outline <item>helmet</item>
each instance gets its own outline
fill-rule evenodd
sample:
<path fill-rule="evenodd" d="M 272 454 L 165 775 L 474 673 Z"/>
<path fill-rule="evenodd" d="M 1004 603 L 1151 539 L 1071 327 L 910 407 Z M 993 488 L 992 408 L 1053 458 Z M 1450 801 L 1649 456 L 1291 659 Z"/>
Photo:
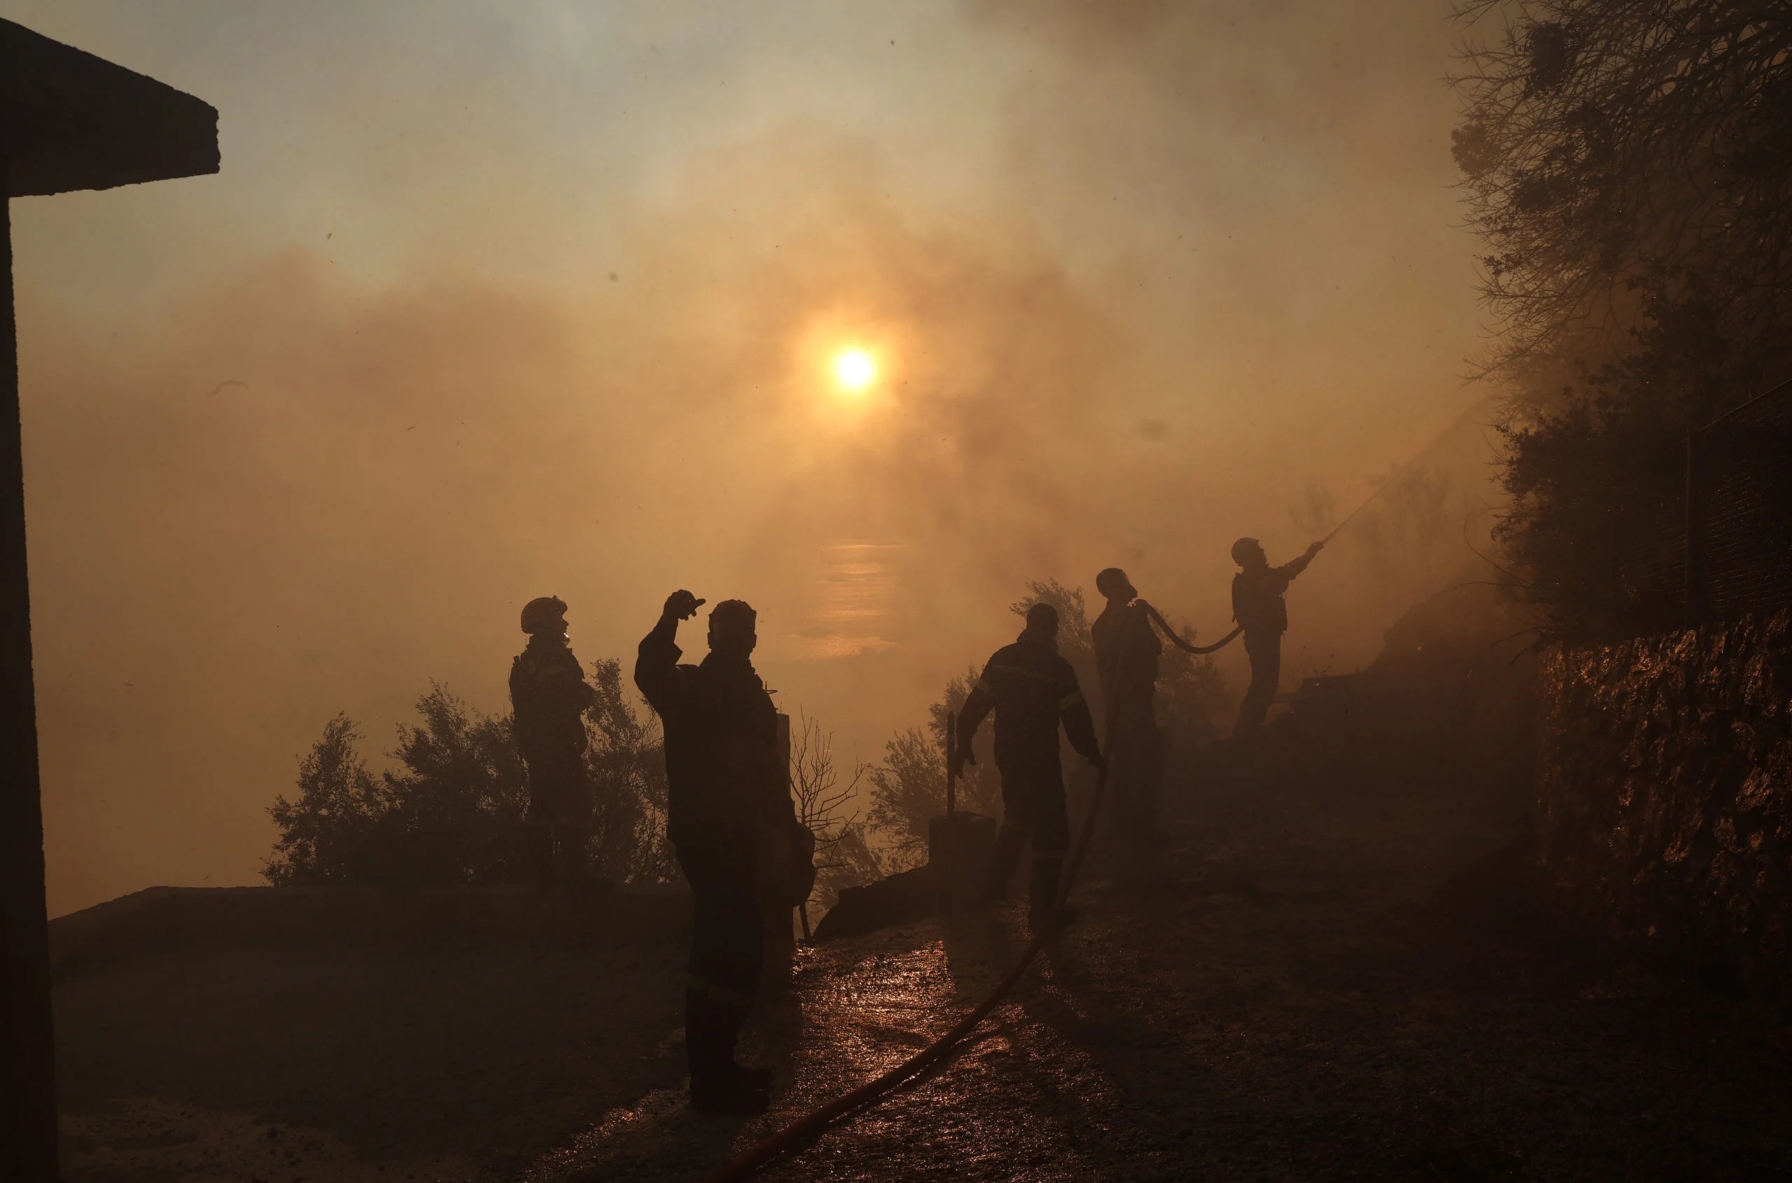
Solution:
<path fill-rule="evenodd" d="M 1036 602 L 1028 608 L 1025 619 L 1028 629 L 1055 635 L 1059 626 L 1059 614 L 1053 606 L 1044 602 Z"/>
<path fill-rule="evenodd" d="M 523 632 L 532 633 L 561 623 L 567 609 L 565 602 L 554 596 L 535 598 L 527 603 L 521 611 L 520 626 Z"/>
<path fill-rule="evenodd" d="M 1240 565 L 1244 565 L 1249 557 L 1262 554 L 1261 544 L 1255 538 L 1240 538 L 1233 545 L 1230 552 L 1233 560 Z"/>

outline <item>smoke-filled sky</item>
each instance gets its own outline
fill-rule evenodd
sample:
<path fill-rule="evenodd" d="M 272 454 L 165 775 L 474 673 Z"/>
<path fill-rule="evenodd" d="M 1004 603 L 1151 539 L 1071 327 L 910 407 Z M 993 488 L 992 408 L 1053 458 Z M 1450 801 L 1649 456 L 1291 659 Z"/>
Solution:
<path fill-rule="evenodd" d="M 915 721 L 946 680 L 1013 636 L 1006 605 L 1042 577 L 1090 589 L 1097 569 L 1119 562 L 1151 600 L 1212 638 L 1227 622 L 1230 541 L 1255 534 L 1278 561 L 1309 541 L 1290 513 L 1317 484 L 1345 511 L 1481 397 L 1461 380 L 1480 344 L 1471 252 L 1453 187 L 1450 0 L 828 0 L 311 4 L 245 0 L 0 0 L 0 15 L 195 93 L 221 110 L 221 175 L 13 203 L 39 705 L 52 912 L 60 913 L 153 883 L 253 883 L 274 834 L 264 810 L 329 717 L 344 709 L 365 725 L 374 757 L 434 678 L 482 709 L 501 710 L 519 606 L 540 593 L 564 597 L 579 657 L 628 656 L 671 589 L 751 600 L 760 611 L 761 666 L 784 708 L 820 717 L 848 763 Z M 1290 673 L 1360 665 L 1424 581 L 1376 580 L 1346 533 L 1291 593 Z M 879 378 L 862 396 L 841 393 L 829 362 L 849 345 L 877 359 Z"/>

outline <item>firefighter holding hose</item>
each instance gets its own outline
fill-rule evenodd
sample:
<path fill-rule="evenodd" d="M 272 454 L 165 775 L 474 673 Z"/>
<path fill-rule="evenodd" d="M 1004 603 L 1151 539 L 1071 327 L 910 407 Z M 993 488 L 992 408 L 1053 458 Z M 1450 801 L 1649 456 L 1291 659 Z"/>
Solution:
<path fill-rule="evenodd" d="M 999 900 L 1018 864 L 1021 848 L 1032 839 L 1032 861 L 1029 894 L 1029 925 L 1036 933 L 1050 916 L 1069 843 L 1069 826 L 1059 744 L 1060 721 L 1074 749 L 1095 767 L 1105 765 L 1089 710 L 1071 664 L 1057 652 L 1058 613 L 1049 604 L 1036 603 L 1027 611 L 1026 626 L 1015 643 L 995 652 L 962 708 L 956 724 L 957 749 L 952 757 L 955 778 L 967 762 L 974 763 L 971 742 L 984 717 L 995 712 L 995 757 L 1001 780 L 1004 814 L 986 886 L 986 897 Z"/>
<path fill-rule="evenodd" d="M 1254 538 L 1240 538 L 1232 547 L 1231 556 L 1241 569 L 1232 582 L 1234 618 L 1243 631 L 1245 648 L 1251 663 L 1252 679 L 1242 702 L 1233 733 L 1234 739 L 1253 732 L 1263 723 L 1280 683 L 1281 639 L 1288 627 L 1285 593 L 1293 580 L 1303 572 L 1326 542 L 1314 541 L 1301 556 L 1279 567 L 1271 567 L 1260 543 Z"/>
<path fill-rule="evenodd" d="M 1163 773 L 1163 740 L 1155 716 L 1155 696 L 1163 645 L 1158 632 L 1179 649 L 1192 655 L 1209 655 L 1228 645 L 1242 630 L 1237 628 L 1213 645 L 1197 646 L 1182 637 L 1153 606 L 1141 598 L 1124 570 L 1113 566 L 1098 573 L 1095 584 L 1108 603 L 1090 628 L 1109 728 L 1109 784 L 1115 796 L 1114 827 L 1133 857 L 1149 857 L 1161 840 L 1157 825 L 1157 796 Z"/>
<path fill-rule="evenodd" d="M 1135 855 L 1149 852 L 1155 838 L 1156 800 L 1163 769 L 1163 740 L 1155 717 L 1155 694 L 1163 645 L 1155 633 L 1146 606 L 1122 568 L 1107 568 L 1096 576 L 1096 586 L 1108 603 L 1091 627 L 1104 706 L 1110 714 L 1110 790 L 1115 795 L 1114 828 Z"/>

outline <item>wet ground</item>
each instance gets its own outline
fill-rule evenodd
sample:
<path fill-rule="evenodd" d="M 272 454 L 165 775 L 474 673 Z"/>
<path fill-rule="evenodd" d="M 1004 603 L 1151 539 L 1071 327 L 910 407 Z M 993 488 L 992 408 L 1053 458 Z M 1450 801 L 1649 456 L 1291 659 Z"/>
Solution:
<path fill-rule="evenodd" d="M 777 1180 L 1792 1179 L 1792 1037 L 1780 1017 L 1756 1004 L 1628 962 L 1562 913 L 1525 862 L 1512 802 L 1420 782 L 1402 789 L 1318 780 L 1240 775 L 1188 801 L 1155 874 L 1098 869 L 1078 900 L 1081 916 L 1014 997 L 950 1063 L 763 1172 Z M 693 1118 L 674 1093 L 649 1094 L 543 1174 L 594 1179 L 687 1180 L 782 1123 L 912 1053 L 988 990 L 1023 942 L 1015 915 L 986 911 L 799 953 L 792 995 L 768 1010 L 756 1041 L 784 1085 L 777 1114 L 748 1123 Z"/>
<path fill-rule="evenodd" d="M 1515 802 L 1433 774 L 1382 784 L 1358 770 L 1240 759 L 1175 792 L 1170 841 L 1154 869 L 1129 861 L 1091 868 L 1074 923 L 1006 1005 L 948 1063 L 764 1171 L 764 1179 L 1393 1179 L 1792 1179 L 1792 1032 L 1767 1004 L 1626 959 L 1566 913 L 1525 861 Z M 1016 915 L 994 909 L 797 952 L 789 988 L 765 998 L 746 1052 L 778 1069 L 776 1111 L 753 1121 L 694 1117 L 684 1105 L 673 946 L 643 937 L 621 950 L 510 941 L 498 955 L 439 941 L 396 957 L 263 949 L 252 980 L 228 954 L 205 976 L 186 963 L 140 961 L 75 978 L 60 990 L 72 1180 L 225 1179 L 274 1183 L 377 1178 L 696 1179 L 767 1132 L 917 1050 L 988 990 L 1025 941 Z M 302 1020 L 255 1036 L 270 990 Z M 281 995 L 267 973 L 276 962 L 291 974 Z M 331 1025 L 346 1004 L 358 1017 L 346 1032 Z"/>

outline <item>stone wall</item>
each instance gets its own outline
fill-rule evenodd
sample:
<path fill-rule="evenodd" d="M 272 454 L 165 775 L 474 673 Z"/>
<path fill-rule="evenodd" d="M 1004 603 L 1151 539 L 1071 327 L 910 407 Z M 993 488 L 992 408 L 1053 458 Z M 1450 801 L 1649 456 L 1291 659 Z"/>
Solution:
<path fill-rule="evenodd" d="M 1713 955 L 1755 984 L 1778 993 L 1792 986 L 1792 919 L 1792 612 L 1605 646 L 1549 654 L 1541 674 L 1540 848 L 1547 868 L 1611 919 L 1620 936 L 1670 952 Z"/>

